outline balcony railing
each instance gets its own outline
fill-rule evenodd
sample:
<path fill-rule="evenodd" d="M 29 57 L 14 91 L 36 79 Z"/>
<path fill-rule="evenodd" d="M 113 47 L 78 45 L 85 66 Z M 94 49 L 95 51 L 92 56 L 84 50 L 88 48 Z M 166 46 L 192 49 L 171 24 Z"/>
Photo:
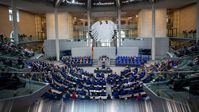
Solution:
<path fill-rule="evenodd" d="M 41 38 L 33 37 L 28 37 L 20 38 L 19 36 L 19 44 L 22 44 L 36 42 L 41 42 L 45 40 L 45 38 Z"/>
<path fill-rule="evenodd" d="M 137 29 L 137 24 L 132 24 L 130 25 L 121 25 L 121 29 Z M 76 26 L 78 25 L 74 26 L 74 30 L 77 31 L 88 31 L 88 26 Z M 118 28 L 118 25 L 117 26 Z"/>

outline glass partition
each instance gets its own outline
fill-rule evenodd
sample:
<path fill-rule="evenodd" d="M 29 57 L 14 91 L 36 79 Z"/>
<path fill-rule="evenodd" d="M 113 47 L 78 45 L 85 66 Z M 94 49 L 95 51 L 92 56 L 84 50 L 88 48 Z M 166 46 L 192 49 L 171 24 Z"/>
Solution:
<path fill-rule="evenodd" d="M 199 91 L 198 92 L 199 82 L 199 71 L 171 71 L 173 72 L 168 72 L 154 73 L 156 74 L 154 78 L 150 83 L 146 84 L 146 87 L 150 89 L 152 91 L 158 96 L 167 100 L 171 100 L 183 103 L 184 104 L 185 104 L 189 103 L 189 107 L 192 109 L 196 109 L 198 100 L 199 102 L 199 95 L 198 97 Z"/>
<path fill-rule="evenodd" d="M 11 99 L 11 98 L 15 98 L 23 96 L 30 95 L 38 91 L 47 86 L 47 83 L 45 83 L 42 81 L 42 77 L 44 74 L 45 73 L 35 72 L 0 72 L 0 81 L 1 85 L 0 90 L 0 100 Z"/>

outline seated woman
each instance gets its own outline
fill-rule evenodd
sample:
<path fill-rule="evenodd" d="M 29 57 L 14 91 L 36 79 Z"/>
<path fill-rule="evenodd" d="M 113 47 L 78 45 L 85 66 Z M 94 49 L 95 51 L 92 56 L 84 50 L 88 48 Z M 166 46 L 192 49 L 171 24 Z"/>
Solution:
<path fill-rule="evenodd" d="M 139 92 L 139 94 L 136 98 L 137 101 L 141 101 L 142 100 L 142 96 Z"/>
<path fill-rule="evenodd" d="M 77 99 L 78 96 L 75 91 L 73 91 L 71 97 L 73 100 Z"/>

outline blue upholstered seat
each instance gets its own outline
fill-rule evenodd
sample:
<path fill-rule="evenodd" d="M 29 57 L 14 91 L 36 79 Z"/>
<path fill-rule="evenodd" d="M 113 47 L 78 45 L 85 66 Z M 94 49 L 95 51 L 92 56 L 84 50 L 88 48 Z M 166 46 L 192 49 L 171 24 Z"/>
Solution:
<path fill-rule="evenodd" d="M 120 65 L 136 65 L 137 66 L 138 65 L 139 66 L 147 62 L 148 60 L 149 62 L 149 58 L 148 57 L 144 57 L 140 56 L 136 57 L 122 56 L 117 56 L 116 59 L 116 66 L 117 64 Z"/>

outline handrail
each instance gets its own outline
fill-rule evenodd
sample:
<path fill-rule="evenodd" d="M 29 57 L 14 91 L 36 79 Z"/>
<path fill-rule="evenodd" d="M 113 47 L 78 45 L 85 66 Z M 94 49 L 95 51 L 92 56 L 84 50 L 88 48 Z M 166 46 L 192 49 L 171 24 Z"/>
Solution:
<path fill-rule="evenodd" d="M 199 73 L 199 71 L 161 71 L 163 72 L 159 71 L 161 72 L 152 72 L 156 74 L 157 74 L 161 73 L 159 74 L 164 73 L 162 74 L 171 73 Z"/>
<path fill-rule="evenodd" d="M 22 41 L 18 43 L 21 44 L 31 43 L 38 42 L 43 42 L 45 40 L 30 40 L 26 41 Z"/>

